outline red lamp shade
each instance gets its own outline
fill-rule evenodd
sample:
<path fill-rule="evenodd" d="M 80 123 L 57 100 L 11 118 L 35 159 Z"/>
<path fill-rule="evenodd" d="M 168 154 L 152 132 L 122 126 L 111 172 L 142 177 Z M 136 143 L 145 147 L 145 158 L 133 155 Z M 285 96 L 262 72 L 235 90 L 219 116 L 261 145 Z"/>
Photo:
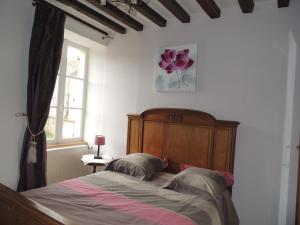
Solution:
<path fill-rule="evenodd" d="M 101 145 L 105 145 L 105 136 L 101 135 L 96 135 L 95 138 L 95 145 L 99 145 L 97 146 Z"/>

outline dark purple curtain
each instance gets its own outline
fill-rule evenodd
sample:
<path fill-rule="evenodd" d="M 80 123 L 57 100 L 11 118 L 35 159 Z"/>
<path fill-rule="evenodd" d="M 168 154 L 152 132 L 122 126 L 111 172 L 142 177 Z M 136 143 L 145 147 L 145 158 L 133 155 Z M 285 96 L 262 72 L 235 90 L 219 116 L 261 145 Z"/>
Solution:
<path fill-rule="evenodd" d="M 17 191 L 24 191 L 44 186 L 46 185 L 46 137 L 44 128 L 49 112 L 51 100 L 55 86 L 56 79 L 59 67 L 63 43 L 65 16 L 63 12 L 48 5 L 42 2 L 38 2 L 36 8 L 29 52 L 29 67 L 27 89 L 27 108 L 28 126 L 25 132 L 24 139 L 20 161 L 20 176 Z"/>

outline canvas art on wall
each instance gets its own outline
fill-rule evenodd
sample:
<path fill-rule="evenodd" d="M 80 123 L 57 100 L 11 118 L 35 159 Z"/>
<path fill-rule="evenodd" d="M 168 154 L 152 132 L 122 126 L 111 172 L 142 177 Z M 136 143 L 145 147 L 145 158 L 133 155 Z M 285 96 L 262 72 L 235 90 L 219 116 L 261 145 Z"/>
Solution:
<path fill-rule="evenodd" d="M 155 63 L 154 86 L 157 91 L 183 91 L 192 92 L 196 90 L 196 78 L 197 44 L 189 44 L 191 45 L 186 45 L 170 47 L 162 48 L 158 50 L 156 59 Z"/>

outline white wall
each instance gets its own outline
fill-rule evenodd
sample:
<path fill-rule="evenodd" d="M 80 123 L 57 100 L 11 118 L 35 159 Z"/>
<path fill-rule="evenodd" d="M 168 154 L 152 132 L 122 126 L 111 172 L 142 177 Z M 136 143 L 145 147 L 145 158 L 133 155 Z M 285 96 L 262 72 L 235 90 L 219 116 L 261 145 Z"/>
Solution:
<path fill-rule="evenodd" d="M 294 46 L 296 54 L 295 57 L 295 63 L 291 69 L 294 73 L 294 87 L 289 87 L 293 92 L 293 96 L 292 101 L 293 99 L 292 118 L 292 126 L 290 126 L 291 132 L 290 139 L 288 145 L 290 148 L 289 177 L 288 198 L 287 204 L 288 202 L 287 215 L 287 223 L 285 224 L 291 225 L 295 225 L 294 216 L 296 203 L 297 189 L 298 167 L 299 150 L 296 149 L 299 144 L 300 132 L 300 103 L 299 99 L 300 93 L 300 50 L 299 43 L 295 43 L 299 46 Z"/>
<path fill-rule="evenodd" d="M 288 189 L 295 190 L 297 186 L 293 187 L 289 187 L 290 160 L 292 155 L 295 157 L 295 154 L 292 154 L 291 143 L 292 136 L 293 119 L 293 115 L 295 86 L 296 66 L 297 48 L 297 44 L 295 41 L 294 36 L 291 31 L 289 34 L 289 45 L 288 60 L 287 75 L 286 90 L 285 113 L 284 123 L 283 144 L 282 158 L 281 165 L 282 163 L 281 174 L 281 178 L 280 195 L 279 204 L 278 225 L 283 225 L 287 224 L 287 210 L 288 196 L 295 195 L 295 194 L 289 193 Z M 297 170 L 293 172 L 297 174 Z"/>
<path fill-rule="evenodd" d="M 110 148 L 114 155 L 125 154 L 126 144 L 127 121 L 126 114 L 130 112 L 141 112 L 147 108 L 158 107 L 180 107 L 196 109 L 206 111 L 220 119 L 241 121 L 237 136 L 235 171 L 236 182 L 233 192 L 233 198 L 241 220 L 241 225 L 277 225 L 278 212 L 283 130 L 284 120 L 288 51 L 289 29 L 299 34 L 299 2 L 292 1 L 291 6 L 285 9 L 278 9 L 274 1 L 263 3 L 257 3 L 253 14 L 243 15 L 238 7 L 223 9 L 221 19 L 211 20 L 205 15 L 193 15 L 191 24 L 183 25 L 175 21 L 170 22 L 166 29 L 147 27 L 142 33 L 138 34 L 131 32 L 125 36 L 118 37 L 111 42 L 108 48 L 108 68 L 104 89 L 104 133 L 111 138 Z M 198 43 L 198 70 L 197 93 L 158 93 L 154 91 L 152 86 L 155 49 L 159 47 L 185 44 Z"/>
<path fill-rule="evenodd" d="M 300 36 L 299 17 L 300 6 L 299 1 L 292 1 L 290 8 L 278 9 L 274 1 L 263 3 L 257 3 L 254 14 L 242 15 L 238 7 L 223 9 L 221 19 L 211 20 L 205 15 L 192 15 L 192 24 L 184 25 L 172 20 L 165 29 L 146 26 L 145 32 L 139 33 L 131 31 L 126 35 L 116 37 L 109 46 L 107 53 L 107 73 L 103 80 L 103 108 L 102 131 L 107 137 L 108 141 L 106 148 L 113 156 L 125 155 L 127 124 L 126 114 L 130 112 L 139 112 L 151 107 L 181 107 L 197 109 L 209 112 L 221 119 L 241 121 L 238 131 L 235 170 L 236 182 L 233 192 L 233 197 L 239 213 L 242 225 L 276 225 L 279 199 L 280 173 L 285 100 L 285 93 L 288 47 L 288 31 L 293 30 L 298 41 Z M 1 0 L 0 5 L 0 26 L 1 30 L 0 41 L 0 97 L 1 101 L 0 114 L 1 134 L 0 181 L 12 187 L 17 187 L 19 155 L 25 124 L 23 119 L 15 119 L 14 112 L 25 112 L 28 51 L 34 8 L 25 0 Z M 188 43 L 198 43 L 198 90 L 194 93 L 155 93 L 152 88 L 153 71 L 155 48 L 164 46 L 185 44 Z"/>
<path fill-rule="evenodd" d="M 24 118 L 15 118 L 14 115 L 17 112 L 26 112 L 26 97 L 28 53 L 32 25 L 34 13 L 34 9 L 29 1 L 19 0 L 1 0 L 0 3 L 0 64 L 0 125 L 0 141 L 1 145 L 0 152 L 0 182 L 5 184 L 13 188 L 16 188 L 18 178 L 19 162 L 19 156 L 21 149 L 22 141 L 25 129 L 25 123 Z"/>
<path fill-rule="evenodd" d="M 86 175 L 92 173 L 92 166 L 84 166 L 81 160 L 82 155 L 88 154 L 87 146 L 78 146 L 76 147 L 69 147 L 56 149 L 52 149 L 47 151 L 47 184 L 50 185 L 54 183 Z"/>
<path fill-rule="evenodd" d="M 118 157 L 125 154 L 126 150 L 127 132 L 127 113 L 133 112 L 137 112 L 138 87 L 139 87 L 138 79 L 141 75 L 139 70 L 141 45 L 141 40 L 138 33 L 132 32 L 127 40 L 126 36 L 115 39 L 112 45 L 108 47 L 106 58 L 107 56 L 106 74 L 103 81 L 103 99 L 102 103 L 103 111 L 103 118 L 102 131 L 107 140 L 105 145 L 106 153 L 110 154 L 114 157 Z"/>
<path fill-rule="evenodd" d="M 106 48 L 99 46 L 91 47 L 89 51 L 89 61 L 88 82 L 87 105 L 86 111 L 85 132 L 85 140 L 90 144 L 94 144 L 94 138 L 96 134 L 101 134 L 103 123 L 102 124 L 103 118 L 103 110 L 104 112 L 102 101 L 103 103 L 103 97 L 104 93 L 103 92 L 104 80 L 106 68 Z"/>

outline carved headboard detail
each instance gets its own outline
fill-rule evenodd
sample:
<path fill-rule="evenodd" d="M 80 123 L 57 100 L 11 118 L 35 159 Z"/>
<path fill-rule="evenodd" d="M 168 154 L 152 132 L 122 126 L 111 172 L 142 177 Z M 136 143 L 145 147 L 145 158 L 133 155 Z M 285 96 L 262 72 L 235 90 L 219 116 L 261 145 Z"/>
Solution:
<path fill-rule="evenodd" d="M 143 152 L 152 154 L 162 158 L 166 157 L 169 161 L 169 172 L 179 172 L 179 163 L 184 163 L 200 167 L 218 170 L 227 171 L 233 173 L 235 148 L 236 130 L 240 122 L 232 121 L 216 120 L 213 116 L 207 113 L 199 111 L 186 109 L 158 108 L 145 111 L 139 115 L 137 114 L 128 114 L 127 154 L 139 152 Z"/>

